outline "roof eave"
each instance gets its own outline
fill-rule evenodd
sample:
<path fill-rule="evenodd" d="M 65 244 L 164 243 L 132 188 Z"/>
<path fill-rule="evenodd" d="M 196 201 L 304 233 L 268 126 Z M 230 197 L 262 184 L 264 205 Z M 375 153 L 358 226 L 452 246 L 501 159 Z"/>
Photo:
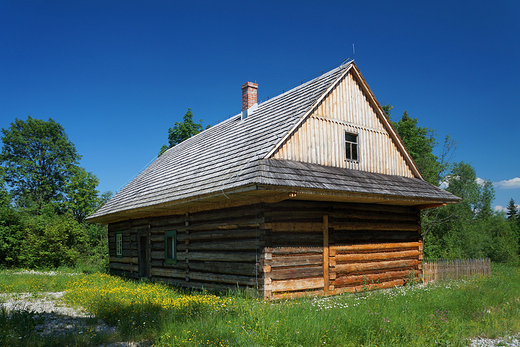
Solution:
<path fill-rule="evenodd" d="M 163 216 L 176 214 L 191 213 L 216 209 L 261 203 L 272 203 L 290 199 L 299 200 L 381 204 L 415 206 L 419 209 L 431 208 L 453 203 L 457 203 L 460 199 L 456 197 L 452 199 L 444 198 L 419 197 L 371 193 L 350 192 L 337 190 L 317 189 L 252 183 L 245 185 L 225 190 L 225 195 L 221 192 L 192 197 L 160 204 L 129 209 L 99 216 L 88 217 L 87 220 L 91 223 L 101 223 L 106 224 L 119 222 L 124 220 Z"/>

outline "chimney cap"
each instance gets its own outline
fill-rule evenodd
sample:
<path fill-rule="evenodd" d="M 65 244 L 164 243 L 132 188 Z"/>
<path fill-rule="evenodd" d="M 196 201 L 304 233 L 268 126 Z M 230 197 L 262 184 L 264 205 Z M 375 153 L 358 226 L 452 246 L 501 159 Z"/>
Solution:
<path fill-rule="evenodd" d="M 241 89 L 252 88 L 258 89 L 258 84 L 256 83 L 251 82 L 248 82 L 244 83 L 241 87 Z"/>

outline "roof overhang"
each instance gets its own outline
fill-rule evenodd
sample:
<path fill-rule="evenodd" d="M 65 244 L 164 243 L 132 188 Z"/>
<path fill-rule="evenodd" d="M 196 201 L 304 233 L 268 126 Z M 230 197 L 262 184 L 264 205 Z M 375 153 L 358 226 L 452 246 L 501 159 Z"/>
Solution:
<path fill-rule="evenodd" d="M 322 189 L 301 188 L 285 186 L 250 184 L 245 186 L 196 197 L 173 201 L 166 203 L 130 209 L 96 217 L 89 217 L 88 222 L 108 224 L 126 220 L 175 215 L 235 207 L 263 203 L 274 203 L 286 200 L 298 200 L 330 202 L 345 202 L 390 205 L 413 206 L 420 210 L 427 208 L 432 208 L 458 202 L 458 199 L 440 199 L 400 196 L 385 194 L 361 193 Z"/>

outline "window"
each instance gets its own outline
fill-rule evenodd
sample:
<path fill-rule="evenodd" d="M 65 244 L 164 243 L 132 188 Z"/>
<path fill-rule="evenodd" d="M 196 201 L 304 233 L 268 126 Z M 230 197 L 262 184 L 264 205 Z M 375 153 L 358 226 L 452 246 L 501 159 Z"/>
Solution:
<path fill-rule="evenodd" d="M 122 231 L 118 231 L 117 233 L 116 231 L 116 256 L 120 258 L 123 257 L 123 238 Z"/>
<path fill-rule="evenodd" d="M 345 133 L 346 155 L 346 159 L 349 160 L 353 160 L 357 161 L 358 159 L 358 136 L 357 134 Z"/>
<path fill-rule="evenodd" d="M 166 231 L 165 234 L 165 262 L 171 264 L 176 264 L 177 262 L 176 253 L 177 241 L 176 236 L 177 232 L 178 231 L 175 230 L 171 231 Z"/>

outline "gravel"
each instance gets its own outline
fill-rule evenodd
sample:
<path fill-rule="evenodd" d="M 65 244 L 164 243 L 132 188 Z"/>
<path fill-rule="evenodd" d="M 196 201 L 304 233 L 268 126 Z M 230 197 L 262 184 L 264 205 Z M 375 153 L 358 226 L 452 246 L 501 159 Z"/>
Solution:
<path fill-rule="evenodd" d="M 510 336 L 494 339 L 487 339 L 478 337 L 471 340 L 470 347 L 482 347 L 505 346 L 520 346 L 520 338 L 519 334 L 514 336 Z"/>
<path fill-rule="evenodd" d="M 98 333 L 116 334 L 116 328 L 106 324 L 101 320 L 96 320 L 94 316 L 90 314 L 83 309 L 76 309 L 66 306 L 61 300 L 65 292 L 43 292 L 38 294 L 22 293 L 4 294 L 0 293 L 0 309 L 5 308 L 8 312 L 14 310 L 22 310 L 35 312 L 43 319 L 44 323 L 36 326 L 36 330 L 43 336 L 48 336 L 50 335 L 58 337 L 70 333 L 80 334 L 86 331 L 94 329 Z M 470 347 L 516 346 L 520 347 L 520 335 L 516 335 L 493 339 L 489 339 L 477 337 L 470 341 Z M 99 346 L 97 347 L 141 347 L 150 346 L 150 342 L 146 341 L 144 342 L 117 342 Z"/>
<path fill-rule="evenodd" d="M 36 326 L 35 330 L 43 337 L 51 336 L 58 337 L 69 334 L 81 334 L 87 331 L 92 332 L 93 330 L 97 333 L 104 333 L 110 335 L 116 335 L 116 328 L 106 324 L 101 320 L 94 317 L 83 309 L 76 309 L 66 306 L 61 299 L 66 292 L 43 292 L 35 294 L 29 293 L 9 293 L 11 294 L 0 293 L 0 309 L 5 308 L 7 312 L 15 310 L 21 310 L 29 312 L 33 312 L 37 314 L 35 318 L 43 320 L 43 323 Z M 141 347 L 150 346 L 150 342 L 146 341 L 144 342 L 118 342 L 102 345 L 97 347 Z"/>

